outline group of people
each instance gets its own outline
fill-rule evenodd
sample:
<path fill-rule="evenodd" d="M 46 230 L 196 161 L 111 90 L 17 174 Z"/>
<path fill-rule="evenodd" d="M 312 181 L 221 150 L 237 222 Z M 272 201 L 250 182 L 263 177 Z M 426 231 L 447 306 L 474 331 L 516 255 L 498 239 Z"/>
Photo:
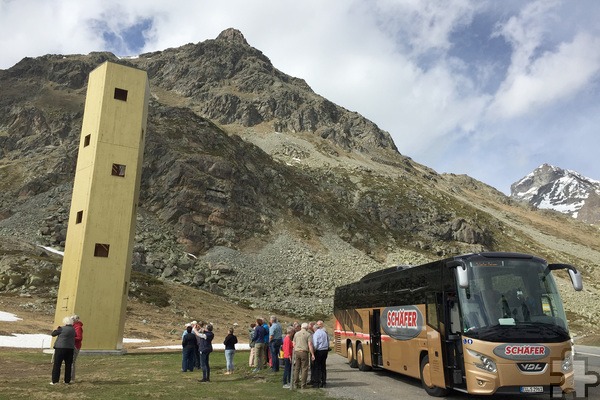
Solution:
<path fill-rule="evenodd" d="M 250 351 L 249 366 L 254 367 L 253 372 L 259 372 L 269 364 L 273 372 L 278 372 L 280 368 L 279 358 L 283 358 L 283 388 L 290 388 L 293 376 L 295 388 L 305 389 L 308 383 L 316 387 L 325 387 L 327 378 L 326 361 L 330 347 L 330 340 L 322 321 L 301 323 L 296 322 L 286 327 L 284 336 L 283 329 L 276 316 L 271 316 L 268 323 L 262 318 L 257 318 L 255 323 L 251 324 L 250 335 Z M 51 385 L 59 383 L 63 361 L 65 365 L 64 383 L 69 384 L 75 381 L 75 362 L 82 346 L 83 334 L 83 324 L 77 314 L 63 318 L 63 324 L 52 332 L 52 337 L 57 337 L 54 346 L 52 377 Z M 212 342 L 214 338 L 213 327 L 210 323 L 191 321 L 182 334 L 182 372 L 192 371 L 196 368 L 202 370 L 203 376 L 200 382 L 210 382 L 210 368 L 209 357 L 213 350 Z M 238 341 L 233 328 L 229 328 L 225 341 L 226 374 L 233 374 L 235 347 Z M 311 378 L 308 382 L 309 369 L 311 373 Z"/>
<path fill-rule="evenodd" d="M 63 325 L 58 327 L 50 334 L 54 337 L 57 337 L 54 346 L 52 377 L 51 385 L 55 385 L 59 382 L 63 361 L 65 365 L 64 383 L 69 384 L 75 382 L 75 363 L 82 345 L 83 335 L 83 324 L 78 315 L 67 316 L 63 320 Z"/>
<path fill-rule="evenodd" d="M 329 337 L 325 329 L 323 321 L 304 323 L 295 322 L 287 327 L 284 336 L 282 328 L 276 316 L 270 316 L 270 323 L 266 323 L 262 318 L 257 318 L 256 323 L 251 324 L 249 333 L 251 351 L 249 361 L 249 366 L 254 367 L 254 372 L 258 372 L 269 363 L 273 372 L 279 371 L 280 348 L 284 364 L 283 381 L 283 388 L 291 388 L 293 367 L 294 386 L 301 389 L 305 389 L 309 381 L 315 387 L 326 387 L 326 361 L 329 350 Z M 308 380 L 308 373 L 310 369 L 312 379 Z"/>
<path fill-rule="evenodd" d="M 199 382 L 210 382 L 210 368 L 209 357 L 213 350 L 212 341 L 214 338 L 213 327 L 211 323 L 193 321 L 186 325 L 186 329 L 183 333 L 182 338 L 183 355 L 182 364 L 182 372 L 193 371 L 194 367 L 197 369 L 202 369 L 203 377 Z M 230 329 L 228 337 L 226 339 L 229 343 L 230 347 L 237 343 L 237 339 L 233 333 L 233 329 Z M 233 353 L 235 350 L 233 346 L 233 351 L 229 356 L 227 368 L 228 373 L 233 373 Z M 228 363 L 231 359 L 231 365 Z M 226 351 L 226 358 L 228 353 Z"/>
<path fill-rule="evenodd" d="M 276 316 L 271 316 L 269 322 L 260 317 L 256 319 L 256 324 L 251 324 L 250 339 L 250 344 L 251 350 L 250 354 L 249 365 L 255 367 L 253 372 L 258 372 L 269 363 L 270 363 L 273 372 L 279 372 L 279 355 L 281 347 L 283 343 L 283 335 L 282 328 Z M 278 355 L 275 357 L 269 357 L 273 354 Z"/>

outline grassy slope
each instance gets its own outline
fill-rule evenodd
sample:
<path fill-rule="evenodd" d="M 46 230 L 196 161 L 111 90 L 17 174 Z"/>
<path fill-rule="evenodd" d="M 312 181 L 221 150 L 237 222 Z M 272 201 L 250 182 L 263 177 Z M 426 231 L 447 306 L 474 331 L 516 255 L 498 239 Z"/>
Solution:
<path fill-rule="evenodd" d="M 130 354 L 123 356 L 80 356 L 77 362 L 78 377 L 76 383 L 69 385 L 61 384 L 54 386 L 49 385 L 51 372 L 50 356 L 39 351 L 8 350 L 0 348 L 0 368 L 3 372 L 0 376 L 0 399 L 46 399 L 51 398 L 76 399 L 179 399 L 200 397 L 204 399 L 234 399 L 239 398 L 284 399 L 298 399 L 307 397 L 307 393 L 282 389 L 281 378 L 282 372 L 274 374 L 266 370 L 257 374 L 251 373 L 247 362 L 248 352 L 237 352 L 234 362 L 238 371 L 232 375 L 224 375 L 225 360 L 223 352 L 215 352 L 210 356 L 211 372 L 211 383 L 199 383 L 201 371 L 181 373 L 181 353 Z M 310 389 L 310 398 L 327 398 L 321 390 Z"/>

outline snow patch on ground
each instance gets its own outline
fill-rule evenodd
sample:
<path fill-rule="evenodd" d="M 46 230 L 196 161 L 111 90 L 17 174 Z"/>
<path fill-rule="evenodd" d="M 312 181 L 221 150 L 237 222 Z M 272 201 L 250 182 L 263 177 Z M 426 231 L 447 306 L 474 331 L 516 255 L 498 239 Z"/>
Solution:
<path fill-rule="evenodd" d="M 14 333 L 10 336 L 0 336 L 0 347 L 23 348 L 36 348 L 45 349 L 50 348 L 52 338 L 51 335 L 34 333 L 30 334 L 16 334 Z M 11 313 L 0 311 L 0 321 L 5 322 L 14 322 L 22 319 Z M 122 343 L 144 343 L 149 342 L 149 340 L 139 339 L 124 338 Z M 154 347 L 157 348 L 170 348 L 170 346 L 166 346 L 164 347 Z M 178 348 L 182 348 L 180 344 Z"/>
<path fill-rule="evenodd" d="M 52 338 L 51 335 L 45 334 L 13 334 L 10 336 L 0 336 L 0 347 L 23 348 L 33 348 L 46 349 L 50 348 Z M 0 311 L 0 321 L 7 322 L 14 322 L 22 319 L 11 313 Z M 182 348 L 180 343 L 175 345 L 139 347 L 139 349 L 149 350 L 156 349 L 166 349 L 181 350 Z M 146 343 L 150 340 L 140 339 L 124 338 L 122 343 Z M 239 343 L 235 346 L 237 350 L 249 350 L 250 348 L 248 344 Z M 213 344 L 213 350 L 224 350 L 224 344 Z"/>
<path fill-rule="evenodd" d="M 18 321 L 23 319 L 16 317 L 16 315 L 9 313 L 1 311 L 0 312 L 0 321 L 9 322 L 13 322 Z"/>

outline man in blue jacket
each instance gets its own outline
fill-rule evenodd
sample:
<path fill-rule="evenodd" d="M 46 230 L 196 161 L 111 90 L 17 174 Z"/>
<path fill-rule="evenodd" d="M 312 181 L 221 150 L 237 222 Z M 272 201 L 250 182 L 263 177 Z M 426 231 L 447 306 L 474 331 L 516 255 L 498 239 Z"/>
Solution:
<path fill-rule="evenodd" d="M 279 372 L 279 354 L 282 343 L 282 329 L 280 325 L 276 316 L 271 316 L 270 319 L 271 325 L 269 329 L 269 349 L 271 354 L 272 366 L 272 372 Z"/>
<path fill-rule="evenodd" d="M 255 363 L 254 361 L 255 368 L 252 372 L 259 372 L 263 368 L 265 357 L 265 352 L 266 342 L 268 342 L 268 329 L 263 328 L 264 323 L 262 318 L 257 318 L 256 322 L 254 338 L 255 344 Z"/>

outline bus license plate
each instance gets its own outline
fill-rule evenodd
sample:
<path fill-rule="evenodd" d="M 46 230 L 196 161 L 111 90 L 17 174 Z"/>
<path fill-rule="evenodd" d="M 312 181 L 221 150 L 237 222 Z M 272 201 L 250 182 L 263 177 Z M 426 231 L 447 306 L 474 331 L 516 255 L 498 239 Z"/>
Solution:
<path fill-rule="evenodd" d="M 544 390 L 543 386 L 523 386 L 520 388 L 521 393 L 542 393 L 545 391 Z"/>

